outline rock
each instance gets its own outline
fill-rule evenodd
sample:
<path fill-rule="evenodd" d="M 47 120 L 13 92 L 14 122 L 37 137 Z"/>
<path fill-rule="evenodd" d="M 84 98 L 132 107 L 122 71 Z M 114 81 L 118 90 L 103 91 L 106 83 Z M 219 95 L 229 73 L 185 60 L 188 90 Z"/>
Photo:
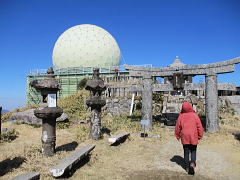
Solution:
<path fill-rule="evenodd" d="M 1 132 L 3 133 L 7 133 L 13 130 L 14 129 L 8 128 L 1 128 Z"/>
<path fill-rule="evenodd" d="M 204 139 L 208 139 L 209 137 L 204 135 L 203 138 Z"/>
<path fill-rule="evenodd" d="M 38 118 L 34 115 L 34 110 L 36 109 L 28 109 L 30 110 L 25 110 L 27 111 L 13 113 L 12 116 L 10 116 L 9 120 L 10 122 L 15 124 L 16 123 L 24 123 L 29 124 L 38 125 L 42 124 L 42 120 Z M 68 118 L 67 114 L 63 113 L 60 117 L 55 120 L 58 122 L 63 122 L 68 120 Z"/>
<path fill-rule="evenodd" d="M 55 120 L 58 122 L 63 122 L 68 121 L 68 115 L 65 113 L 63 113 L 60 117 Z"/>
<path fill-rule="evenodd" d="M 185 101 L 187 101 L 191 103 L 192 104 L 197 104 L 199 98 L 195 95 L 192 94 L 188 96 L 185 98 Z"/>
<path fill-rule="evenodd" d="M 131 102 L 131 100 L 125 99 L 118 99 L 114 98 L 116 99 L 108 99 L 106 106 L 107 113 L 111 113 L 113 115 L 128 114 L 130 110 Z"/>
<path fill-rule="evenodd" d="M 118 103 L 119 101 L 119 99 L 113 99 L 114 104 L 115 103 Z"/>
<path fill-rule="evenodd" d="M 238 131 L 229 131 L 227 132 L 233 135 L 240 135 L 240 132 Z"/>

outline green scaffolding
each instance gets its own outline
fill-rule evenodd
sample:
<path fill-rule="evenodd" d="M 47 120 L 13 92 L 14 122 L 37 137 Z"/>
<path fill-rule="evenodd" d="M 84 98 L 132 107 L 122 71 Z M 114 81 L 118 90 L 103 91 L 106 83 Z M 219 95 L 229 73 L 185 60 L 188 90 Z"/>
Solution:
<path fill-rule="evenodd" d="M 60 98 L 68 96 L 77 92 L 78 88 L 77 88 L 79 83 L 82 79 L 87 78 L 89 79 L 92 78 L 93 70 L 93 68 L 68 68 L 66 69 L 61 69 L 55 70 L 55 77 L 59 84 L 60 88 L 57 97 Z M 42 101 L 42 97 L 39 91 L 29 85 L 32 80 L 40 80 L 44 78 L 46 73 L 46 69 L 44 72 L 37 72 L 31 73 L 27 76 L 26 93 L 26 101 L 27 105 L 38 104 Z M 100 68 L 101 77 L 106 81 L 104 82 L 114 81 L 118 81 L 119 77 L 124 76 L 128 77 L 128 72 L 124 71 L 119 71 L 115 69 L 106 68 L 102 68 L 101 70 Z"/>

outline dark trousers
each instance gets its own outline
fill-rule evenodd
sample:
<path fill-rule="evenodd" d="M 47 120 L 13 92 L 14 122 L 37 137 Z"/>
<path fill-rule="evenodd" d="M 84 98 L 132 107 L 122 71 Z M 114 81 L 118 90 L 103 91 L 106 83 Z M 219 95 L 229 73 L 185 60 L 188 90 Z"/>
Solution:
<path fill-rule="evenodd" d="M 184 159 L 187 164 L 190 162 L 190 163 L 192 162 L 196 163 L 196 157 L 197 145 L 196 145 L 186 144 L 188 145 L 183 145 L 184 153 Z M 189 160 L 189 156 L 191 156 L 191 160 Z"/>

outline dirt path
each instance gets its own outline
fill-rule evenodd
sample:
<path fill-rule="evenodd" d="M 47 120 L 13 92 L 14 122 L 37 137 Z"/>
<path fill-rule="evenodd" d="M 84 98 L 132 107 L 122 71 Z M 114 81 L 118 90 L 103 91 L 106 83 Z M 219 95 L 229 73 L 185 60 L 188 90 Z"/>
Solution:
<path fill-rule="evenodd" d="M 224 139 L 220 137 L 215 138 L 216 142 L 212 142 L 211 137 L 205 136 L 203 140 L 199 144 L 197 152 L 197 159 L 196 176 L 200 175 L 209 178 L 213 179 L 236 180 L 240 178 L 240 174 L 239 169 L 240 165 L 239 142 L 232 141 L 228 142 L 224 142 Z M 184 168 L 183 152 L 181 143 L 176 140 L 174 136 L 171 136 L 168 141 L 160 146 L 160 153 L 156 154 L 155 159 L 156 159 L 155 164 L 157 168 L 171 171 L 180 172 L 184 171 L 183 166 Z M 233 136 L 226 136 L 226 139 L 233 139 Z M 236 148 L 235 146 L 230 142 L 235 142 Z M 221 140 L 220 142 L 217 140 Z"/>
<path fill-rule="evenodd" d="M 210 135 L 204 138 L 198 147 L 197 158 L 197 167 L 195 176 L 188 175 L 183 168 L 183 152 L 181 143 L 177 141 L 173 135 L 172 130 L 167 130 L 166 137 L 168 138 L 164 140 L 154 139 L 155 138 L 144 140 L 133 134 L 130 139 L 117 147 L 107 147 L 106 143 L 102 142 L 98 142 L 96 148 L 93 153 L 91 158 L 95 159 L 90 162 L 89 166 L 84 167 L 71 178 L 81 177 L 83 179 L 89 179 L 93 180 L 97 179 L 142 180 L 186 180 L 190 179 L 213 180 L 238 180 L 240 176 L 239 167 L 240 169 L 240 143 L 231 135 L 226 135 L 222 134 L 218 135 Z M 93 173 L 97 170 L 97 174 Z"/>

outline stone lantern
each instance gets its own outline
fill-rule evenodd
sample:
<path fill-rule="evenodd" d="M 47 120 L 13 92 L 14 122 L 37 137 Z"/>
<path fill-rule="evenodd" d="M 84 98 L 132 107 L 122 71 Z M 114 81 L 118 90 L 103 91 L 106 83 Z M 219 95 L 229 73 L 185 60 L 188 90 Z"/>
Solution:
<path fill-rule="evenodd" d="M 86 102 L 87 106 L 91 107 L 91 121 L 90 134 L 92 139 L 97 140 L 100 138 L 101 122 L 101 116 L 100 118 L 101 112 L 101 108 L 106 104 L 106 100 L 104 99 L 102 99 L 102 92 L 106 90 L 106 85 L 105 87 L 104 82 L 99 76 L 99 69 L 97 68 L 98 69 L 94 69 L 93 75 L 93 79 L 87 81 L 85 89 L 90 91 L 90 100 L 89 98 Z"/>
<path fill-rule="evenodd" d="M 51 67 L 49 68 L 48 69 L 47 74 L 43 80 L 34 80 L 29 84 L 41 92 L 42 98 L 42 103 L 46 104 L 47 103 L 46 107 L 34 110 L 34 115 L 38 118 L 42 119 L 42 153 L 47 156 L 51 156 L 54 155 L 55 151 L 56 133 L 56 118 L 60 117 L 62 115 L 63 111 L 61 108 L 57 107 L 57 93 L 59 89 L 59 85 L 55 78 L 53 68 Z"/>

